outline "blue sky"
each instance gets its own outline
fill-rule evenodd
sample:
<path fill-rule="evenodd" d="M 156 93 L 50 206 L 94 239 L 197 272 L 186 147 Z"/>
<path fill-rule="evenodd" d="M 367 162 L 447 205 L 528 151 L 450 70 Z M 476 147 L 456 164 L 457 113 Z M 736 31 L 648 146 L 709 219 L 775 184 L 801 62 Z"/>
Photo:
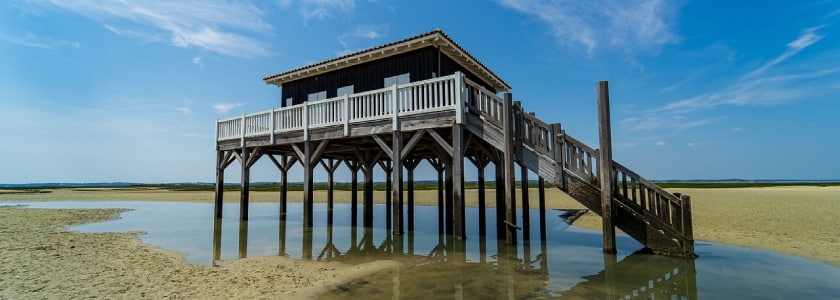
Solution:
<path fill-rule="evenodd" d="M 840 125 L 840 1 L 674 1 L 640 0 L 615 1 L 511 0 L 485 1 L 286 0 L 276 1 L 9 1 L 0 3 L 0 152 L 0 183 L 57 182 L 211 182 L 214 177 L 214 120 L 259 111 L 280 105 L 280 89 L 262 83 L 261 77 L 440 28 L 511 85 L 514 97 L 546 122 L 560 122 L 570 134 L 597 147 L 596 81 L 610 80 L 615 159 L 651 179 L 839 179 Z M 252 170 L 252 181 L 277 181 L 278 173 L 266 159 Z M 228 170 L 228 181 L 237 182 L 237 167 Z M 350 177 L 342 167 L 337 179 L 346 181 Z M 432 179 L 426 169 L 420 175 Z"/>

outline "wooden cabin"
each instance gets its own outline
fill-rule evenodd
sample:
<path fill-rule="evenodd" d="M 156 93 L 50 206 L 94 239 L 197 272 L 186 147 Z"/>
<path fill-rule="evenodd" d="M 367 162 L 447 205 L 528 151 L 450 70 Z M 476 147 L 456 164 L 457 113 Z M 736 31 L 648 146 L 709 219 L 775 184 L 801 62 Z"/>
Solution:
<path fill-rule="evenodd" d="M 673 195 L 612 160 L 610 142 L 608 94 L 606 81 L 598 84 L 599 117 L 602 152 L 589 147 L 566 133 L 559 123 L 547 124 L 514 100 L 508 84 L 439 29 L 423 34 L 266 77 L 264 82 L 282 87 L 282 100 L 277 108 L 216 121 L 216 179 L 215 216 L 221 218 L 225 169 L 237 160 L 241 167 L 240 219 L 248 220 L 249 167 L 265 156 L 281 171 L 280 191 L 281 215 L 286 214 L 287 173 L 295 163 L 303 166 L 303 225 L 313 225 L 313 169 L 320 165 L 327 171 L 328 207 L 332 208 L 333 172 L 343 164 L 351 171 L 351 220 L 356 221 L 358 172 L 364 175 L 364 225 L 373 225 L 373 168 L 380 167 L 386 174 L 386 221 L 395 236 L 413 228 L 413 172 L 419 163 L 426 161 L 438 172 L 438 223 L 457 240 L 465 239 L 464 177 L 465 157 L 478 169 L 478 222 L 482 236 L 487 222 L 484 168 L 492 162 L 496 167 L 496 230 L 507 243 L 516 243 L 517 230 L 530 226 L 528 190 L 528 173 L 536 173 L 542 190 L 546 180 L 604 218 L 604 251 L 615 251 L 614 228 L 620 229 L 657 253 L 684 256 L 694 256 L 689 197 L 685 195 Z M 521 168 L 521 227 L 517 224 L 516 165 Z M 403 202 L 403 182 L 406 186 L 407 204 Z M 540 198 L 540 210 L 547 199 Z"/>

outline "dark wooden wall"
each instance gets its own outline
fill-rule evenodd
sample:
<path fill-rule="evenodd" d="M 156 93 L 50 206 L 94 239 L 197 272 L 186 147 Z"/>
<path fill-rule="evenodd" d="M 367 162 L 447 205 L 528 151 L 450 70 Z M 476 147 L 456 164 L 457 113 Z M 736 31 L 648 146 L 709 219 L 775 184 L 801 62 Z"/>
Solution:
<path fill-rule="evenodd" d="M 461 71 L 468 78 L 492 90 L 492 86 L 483 81 L 450 58 L 433 46 L 429 46 L 409 52 L 315 76 L 292 81 L 282 85 L 282 94 L 281 105 L 286 107 L 286 99 L 293 98 L 293 104 L 300 104 L 307 100 L 309 94 L 323 91 L 327 91 L 327 98 L 337 97 L 337 89 L 346 86 L 353 85 L 355 93 L 384 88 L 384 78 L 409 73 L 411 82 L 419 81 L 453 74 L 457 71 Z"/>

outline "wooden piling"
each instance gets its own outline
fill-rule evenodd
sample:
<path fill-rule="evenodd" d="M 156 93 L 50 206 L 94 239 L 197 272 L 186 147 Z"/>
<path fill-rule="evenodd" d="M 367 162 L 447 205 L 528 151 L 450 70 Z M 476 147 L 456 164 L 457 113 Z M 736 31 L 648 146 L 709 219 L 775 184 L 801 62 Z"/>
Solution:
<path fill-rule="evenodd" d="M 391 176 L 392 176 L 394 185 L 391 196 L 392 200 L 397 202 L 393 206 L 393 233 L 398 235 L 403 233 L 403 196 L 402 189 L 403 159 L 402 155 L 403 149 L 403 136 L 401 132 L 397 130 L 393 131 L 392 150 L 392 159 L 393 163 Z"/>
<path fill-rule="evenodd" d="M 453 232 L 455 240 L 462 240 L 466 239 L 465 229 L 464 200 L 463 178 L 464 160 L 464 126 L 459 124 L 455 124 L 452 130 L 452 159 L 453 193 L 452 212 L 453 218 Z"/>
<path fill-rule="evenodd" d="M 505 239 L 506 244 L 511 245 L 516 244 L 515 196 L 514 177 L 514 135 L 513 116 L 512 93 L 505 93 L 504 98 L 503 111 L 505 112 L 503 117 L 505 146 L 504 157 L 504 181 L 505 203 L 505 220 L 508 226 L 504 226 L 506 234 Z"/>
<path fill-rule="evenodd" d="M 225 151 L 217 150 L 216 178 L 215 189 L 214 210 L 214 214 L 215 218 L 222 218 L 223 209 L 224 181 L 224 172 L 226 163 L 225 158 L 226 159 Z"/>
<path fill-rule="evenodd" d="M 240 201 L 240 220 L 247 220 L 248 218 L 249 199 L 250 169 L 248 163 L 250 156 L 250 148 L 243 148 L 242 150 L 240 163 L 241 165 L 241 178 Z"/>
<path fill-rule="evenodd" d="M 603 232 L 603 253 L 612 254 L 616 253 L 613 205 L 612 206 L 613 194 L 612 149 L 608 82 L 604 81 L 600 81 L 597 85 L 600 146 L 598 165 L 600 183 Z"/>

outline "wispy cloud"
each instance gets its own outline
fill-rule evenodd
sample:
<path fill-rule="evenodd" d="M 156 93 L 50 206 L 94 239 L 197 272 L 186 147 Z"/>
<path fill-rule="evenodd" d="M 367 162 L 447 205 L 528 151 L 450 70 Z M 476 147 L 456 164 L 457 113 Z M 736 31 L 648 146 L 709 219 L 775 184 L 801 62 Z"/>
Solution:
<path fill-rule="evenodd" d="M 808 47 L 821 40 L 824 37 L 816 32 L 822 27 L 814 27 L 803 30 L 797 39 L 787 44 L 787 48 L 785 52 L 758 68 L 744 75 L 744 78 L 750 78 L 763 74 L 768 69 L 788 59 Z"/>
<path fill-rule="evenodd" d="M 263 18 L 263 13 L 255 6 L 239 2 L 211 1 L 194 0 L 190 1 L 116 1 L 94 0 L 60 1 L 56 0 L 33 0 L 30 1 L 45 6 L 71 11 L 101 22 L 122 23 L 122 25 L 104 24 L 105 28 L 117 34 L 147 42 L 157 41 L 157 37 L 162 33 L 166 35 L 170 44 L 177 47 L 189 48 L 194 47 L 203 49 L 227 56 L 248 57 L 265 55 L 269 52 L 264 44 L 242 33 L 243 32 L 266 32 L 272 28 Z"/>
<path fill-rule="evenodd" d="M 44 49 L 67 48 L 79 48 L 80 46 L 79 42 L 71 41 L 39 37 L 31 33 L 28 33 L 21 37 L 0 34 L 0 40 L 5 42 L 27 47 Z"/>
<path fill-rule="evenodd" d="M 360 25 L 353 30 L 342 34 L 337 37 L 337 40 L 344 49 L 337 51 L 337 55 L 343 55 L 354 51 L 353 44 L 359 40 L 371 40 L 380 38 L 384 36 L 383 32 L 387 30 L 388 25 Z"/>
<path fill-rule="evenodd" d="M 244 105 L 243 103 L 218 103 L 213 105 L 213 108 L 219 113 L 225 113 L 235 108 L 240 107 Z"/>
<path fill-rule="evenodd" d="M 565 0 L 496 0 L 502 5 L 535 17 L 550 26 L 557 41 L 564 46 L 585 48 L 588 53 L 592 54 L 598 49 L 608 47 L 630 52 L 643 51 L 658 52 L 663 45 L 676 43 L 680 38 L 672 32 L 669 22 L 675 9 L 669 1 L 661 0 L 644 0 L 610 1 L 603 0 L 589 1 Z"/>
<path fill-rule="evenodd" d="M 204 67 L 204 65 L 202 61 L 202 57 L 198 56 L 199 57 L 195 57 L 192 59 L 192 63 L 202 68 Z"/>
<path fill-rule="evenodd" d="M 836 78 L 840 71 L 840 67 L 833 67 L 825 68 L 823 63 L 813 65 L 804 71 L 800 68 L 795 72 L 776 72 L 772 75 L 767 74 L 770 69 L 778 66 L 795 54 L 819 41 L 822 37 L 817 31 L 820 27 L 813 27 L 805 30 L 795 39 L 787 44 L 787 48 L 783 53 L 756 69 L 746 72 L 732 83 L 719 90 L 670 102 L 660 107 L 640 112 L 636 112 L 634 117 L 623 119 L 621 124 L 631 130 L 689 129 L 713 123 L 723 118 L 689 118 L 690 114 L 723 106 L 772 105 L 807 99 L 826 93 L 825 78 Z M 741 128 L 735 127 L 731 131 L 738 132 Z M 669 90 L 673 85 L 662 90 Z"/>
<path fill-rule="evenodd" d="M 337 11 L 343 13 L 347 13 L 352 12 L 355 8 L 355 4 L 354 0 L 302 0 L 300 4 L 300 13 L 305 23 L 312 19 L 319 20 L 327 18 Z M 285 5 L 286 6 L 291 5 L 286 1 L 282 1 L 281 6 Z"/>

